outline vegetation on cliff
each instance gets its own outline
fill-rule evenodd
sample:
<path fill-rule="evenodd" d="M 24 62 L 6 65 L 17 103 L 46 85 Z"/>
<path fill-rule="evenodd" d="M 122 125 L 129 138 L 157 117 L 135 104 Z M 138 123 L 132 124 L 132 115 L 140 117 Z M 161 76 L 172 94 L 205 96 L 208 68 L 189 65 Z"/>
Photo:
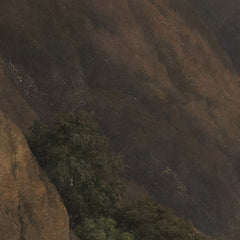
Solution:
<path fill-rule="evenodd" d="M 239 158 L 240 154 L 239 141 L 240 132 L 239 121 L 240 115 L 239 78 L 231 68 L 225 53 L 218 47 L 213 35 L 193 10 L 182 0 L 87 0 L 50 0 L 14 0 L 10 1 L 0 0 L 1 5 L 0 12 L 1 19 L 0 28 L 0 56 L 7 81 L 1 81 L 0 108 L 13 119 L 18 126 L 25 132 L 32 119 L 38 116 L 44 119 L 58 112 L 85 110 L 94 111 L 99 122 L 101 130 L 110 140 L 114 151 L 121 154 L 128 167 L 125 172 L 129 179 L 145 186 L 152 196 L 164 205 L 175 209 L 177 215 L 190 219 L 196 227 L 207 234 L 228 239 L 239 240 L 240 210 L 240 184 L 239 177 L 240 169 Z"/>
<path fill-rule="evenodd" d="M 132 202 L 124 202 L 120 200 L 124 191 L 123 186 L 119 184 L 119 173 L 122 169 L 123 165 L 120 157 L 111 152 L 108 145 L 107 139 L 100 134 L 97 123 L 94 118 L 94 114 L 83 111 L 76 115 L 70 114 L 53 119 L 50 124 L 38 121 L 34 125 L 28 139 L 29 144 L 40 165 L 46 172 L 48 176 L 54 184 L 62 197 L 68 211 L 71 225 L 74 229 L 77 236 L 84 240 L 130 240 L 134 239 L 143 240 L 196 240 L 205 239 L 205 237 L 197 233 L 191 224 L 179 218 L 170 210 L 162 207 L 150 199 L 142 201 Z"/>

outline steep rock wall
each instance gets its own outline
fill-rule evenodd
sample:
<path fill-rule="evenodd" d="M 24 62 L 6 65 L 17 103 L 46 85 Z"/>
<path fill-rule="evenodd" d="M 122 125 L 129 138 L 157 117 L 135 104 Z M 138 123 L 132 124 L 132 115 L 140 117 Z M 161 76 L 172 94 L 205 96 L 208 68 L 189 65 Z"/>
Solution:
<path fill-rule="evenodd" d="M 24 137 L 18 128 L 0 112 L 0 137 L 1 141 L 0 148 L 0 198 L 0 236 L 1 240 L 17 240 L 21 239 L 30 240 L 57 240 L 70 240 L 69 232 L 68 217 L 65 208 L 54 186 L 49 181 L 36 162 L 31 153 Z"/>

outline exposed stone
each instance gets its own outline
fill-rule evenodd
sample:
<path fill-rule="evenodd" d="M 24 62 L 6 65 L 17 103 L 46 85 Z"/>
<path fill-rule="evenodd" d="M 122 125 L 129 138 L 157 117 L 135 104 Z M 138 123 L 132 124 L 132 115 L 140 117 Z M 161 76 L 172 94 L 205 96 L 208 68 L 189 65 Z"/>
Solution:
<path fill-rule="evenodd" d="M 69 240 L 69 219 L 65 208 L 54 186 L 49 181 L 33 157 L 29 149 L 25 139 L 20 130 L 0 112 L 0 166 L 0 240 Z"/>

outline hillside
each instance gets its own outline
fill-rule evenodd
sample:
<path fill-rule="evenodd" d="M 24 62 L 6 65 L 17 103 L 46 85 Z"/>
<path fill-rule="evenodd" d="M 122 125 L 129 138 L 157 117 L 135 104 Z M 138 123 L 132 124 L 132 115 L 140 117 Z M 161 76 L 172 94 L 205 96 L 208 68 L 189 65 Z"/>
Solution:
<path fill-rule="evenodd" d="M 204 19 L 204 20 L 210 27 L 215 33 L 219 41 L 226 50 L 230 56 L 237 70 L 240 71 L 240 50 L 239 46 L 240 42 L 240 18 L 239 14 L 240 10 L 240 0 L 213 0 L 209 1 L 205 0 L 201 1 L 192 0 L 188 0 Z"/>
<path fill-rule="evenodd" d="M 78 0 L 64 1 L 54 0 L 50 1 L 16 0 L 8 1 L 0 0 L 0 56 L 3 61 L 4 70 L 10 80 L 3 84 L 3 89 L 9 84 L 19 91 L 24 100 L 11 103 L 7 109 L 12 115 L 14 122 L 25 131 L 22 122 L 36 117 L 30 108 L 21 118 L 14 117 L 16 104 L 24 109 L 27 102 L 40 118 L 45 119 L 58 112 L 77 111 L 84 109 L 95 111 L 102 132 L 110 138 L 113 150 L 122 154 L 128 167 L 125 176 L 144 185 L 161 204 L 174 208 L 178 215 L 192 220 L 193 224 L 205 233 L 237 240 L 239 235 L 240 211 L 240 185 L 239 180 L 240 166 L 238 160 L 240 155 L 239 144 L 240 127 L 239 122 L 240 111 L 239 78 L 226 54 L 220 49 L 213 35 L 194 12 L 182 10 L 186 8 L 185 1 L 163 0 Z"/>
<path fill-rule="evenodd" d="M 38 117 L 34 110 L 32 109 L 22 97 L 18 90 L 10 80 L 8 74 L 5 63 L 0 59 L 0 109 L 3 113 L 7 115 L 16 122 L 17 122 L 19 126 L 25 133 L 29 131 L 28 130 L 32 125 L 34 120 L 38 119 Z"/>

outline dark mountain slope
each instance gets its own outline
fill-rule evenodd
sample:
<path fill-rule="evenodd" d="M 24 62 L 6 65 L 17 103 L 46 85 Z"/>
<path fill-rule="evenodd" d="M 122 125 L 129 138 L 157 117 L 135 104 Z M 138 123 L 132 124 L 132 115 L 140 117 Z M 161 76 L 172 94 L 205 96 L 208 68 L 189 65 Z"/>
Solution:
<path fill-rule="evenodd" d="M 129 167 L 125 174 L 130 178 L 144 184 L 147 188 L 161 203 L 174 208 L 178 214 L 192 220 L 194 224 L 206 233 L 231 237 L 238 239 L 240 209 L 239 158 L 239 117 L 240 113 L 239 78 L 232 69 L 230 61 L 214 42 L 214 38 L 204 26 L 196 15 L 197 20 L 190 23 L 185 15 L 183 3 L 176 5 L 176 1 L 146 0 L 125 0 L 53 1 L 13 0 L 8 2 L 1 0 L 0 19 L 0 52 L 12 81 L 42 119 L 57 112 L 74 111 L 84 108 L 94 110 L 104 132 L 111 140 L 114 150 L 121 153 Z"/>
<path fill-rule="evenodd" d="M 34 111 L 26 102 L 21 96 L 19 92 L 9 79 L 9 76 L 7 76 L 6 66 L 0 58 L 0 108 L 2 112 L 6 114 L 17 123 L 24 132 L 28 132 L 27 131 L 32 125 L 34 120 L 38 118 L 36 113 Z"/>
<path fill-rule="evenodd" d="M 239 49 L 240 41 L 240 0 L 210 0 L 212 1 L 205 0 L 201 1 L 193 0 L 188 0 L 194 7 L 203 17 L 210 27 L 215 33 L 222 45 L 227 51 L 231 58 L 235 66 L 238 71 L 240 70 L 240 47 Z"/>

